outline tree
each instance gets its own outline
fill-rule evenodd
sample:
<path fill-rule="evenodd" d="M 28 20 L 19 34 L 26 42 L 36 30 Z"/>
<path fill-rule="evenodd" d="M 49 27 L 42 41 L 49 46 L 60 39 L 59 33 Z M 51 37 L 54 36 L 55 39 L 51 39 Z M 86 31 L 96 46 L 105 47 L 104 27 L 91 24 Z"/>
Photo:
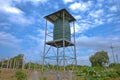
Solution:
<path fill-rule="evenodd" d="M 12 58 L 10 58 L 10 61 L 12 65 L 11 64 L 12 69 L 13 67 L 18 69 L 22 68 L 23 63 L 23 59 L 24 55 L 22 54 L 18 54 L 18 55 Z M 15 65 L 14 66 L 14 64 L 15 64 Z"/>
<path fill-rule="evenodd" d="M 7 63 L 9 62 L 8 67 L 9 68 L 14 68 L 12 67 L 16 68 L 20 68 L 18 69 L 22 68 L 23 63 L 23 59 L 24 55 L 22 54 L 18 54 L 18 55 L 12 58 L 11 57 L 8 62 L 8 60 L 8 59 L 6 59 L 2 61 L 0 61 L 0 68 L 1 66 L 3 67 L 5 65 L 7 66 Z M 4 65 L 2 65 L 2 62 L 4 63 Z M 14 65 L 15 62 L 15 67 Z"/>
<path fill-rule="evenodd" d="M 109 62 L 109 57 L 107 52 L 105 51 L 99 51 L 101 52 L 97 52 L 89 58 L 90 62 L 91 62 L 92 66 L 103 66 L 107 63 Z"/>

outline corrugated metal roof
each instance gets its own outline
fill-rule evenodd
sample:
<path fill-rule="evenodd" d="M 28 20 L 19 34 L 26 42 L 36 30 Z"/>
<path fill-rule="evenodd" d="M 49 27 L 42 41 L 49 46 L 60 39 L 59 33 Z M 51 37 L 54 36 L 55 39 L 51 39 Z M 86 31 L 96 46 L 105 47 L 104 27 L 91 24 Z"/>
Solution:
<path fill-rule="evenodd" d="M 62 18 L 63 18 L 63 14 L 64 12 L 64 17 L 70 22 L 76 21 L 75 20 L 75 18 L 65 9 L 61 9 L 63 10 L 60 10 L 51 14 L 48 15 L 44 17 L 46 19 L 52 23 L 53 23 L 57 20 L 55 19 Z"/>

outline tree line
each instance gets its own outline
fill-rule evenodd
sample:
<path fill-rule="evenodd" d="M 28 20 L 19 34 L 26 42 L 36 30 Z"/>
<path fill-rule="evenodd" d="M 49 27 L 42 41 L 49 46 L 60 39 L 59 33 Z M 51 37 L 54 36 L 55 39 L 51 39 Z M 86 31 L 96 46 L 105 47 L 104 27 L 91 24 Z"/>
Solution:
<path fill-rule="evenodd" d="M 24 69 L 22 68 L 27 69 L 39 69 L 37 68 L 41 69 L 42 68 L 42 64 L 40 64 L 32 62 L 25 63 L 23 57 L 25 56 L 22 54 L 20 54 L 16 56 L 7 60 L 8 59 L 0 61 L 0 67 L 3 68 L 19 69 Z M 104 51 L 100 51 L 98 52 L 97 52 L 93 55 L 89 57 L 89 61 L 91 62 L 91 66 L 94 66 L 92 67 L 96 66 L 100 66 L 100 67 L 108 65 L 109 61 L 109 59 L 108 52 Z M 45 69 L 57 69 L 57 65 L 47 64 L 44 65 Z M 72 70 L 74 66 L 75 68 L 75 65 L 70 64 L 72 65 L 68 65 L 64 68 L 66 68 L 66 70 Z M 59 66 L 58 68 L 59 70 L 63 70 L 63 66 Z M 78 64 L 77 66 L 79 66 Z"/>

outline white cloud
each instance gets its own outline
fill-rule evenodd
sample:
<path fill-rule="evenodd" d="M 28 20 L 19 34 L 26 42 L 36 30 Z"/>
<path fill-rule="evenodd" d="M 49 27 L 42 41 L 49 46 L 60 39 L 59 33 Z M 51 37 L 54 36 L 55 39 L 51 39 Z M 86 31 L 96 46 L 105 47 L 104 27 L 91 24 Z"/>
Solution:
<path fill-rule="evenodd" d="M 107 22 L 109 23 L 113 21 L 113 18 L 108 18 Z"/>
<path fill-rule="evenodd" d="M 43 46 L 44 45 L 43 41 L 44 43 L 44 32 L 45 34 L 44 30 L 40 29 L 39 29 L 36 31 L 37 33 L 36 37 L 35 35 L 28 35 L 26 36 L 28 40 L 30 40 L 31 43 L 31 40 L 37 43 L 37 45 L 39 45 Z"/>
<path fill-rule="evenodd" d="M 19 9 L 13 6 L 12 3 L 13 5 L 12 1 L 8 0 L 4 1 L 0 1 L 1 5 L 0 7 L 0 11 L 7 12 L 5 13 L 11 14 L 9 13 L 14 14 L 22 14 L 23 12 Z"/>
<path fill-rule="evenodd" d="M 44 3 L 48 1 L 49 0 L 10 0 L 12 1 L 20 3 L 25 2 L 31 2 L 35 4 L 42 3 Z"/>
<path fill-rule="evenodd" d="M 45 30 L 39 29 L 37 30 L 38 34 L 38 37 L 43 38 L 44 38 L 45 32 Z"/>
<path fill-rule="evenodd" d="M 75 2 L 69 6 L 70 9 L 74 11 L 84 11 L 89 10 L 90 6 L 91 8 L 92 2 L 91 1 L 85 2 L 80 2 L 82 1 L 78 2 Z"/>
<path fill-rule="evenodd" d="M 49 1 L 47 0 L 27 0 L 35 3 L 42 2 L 43 3 Z"/>
<path fill-rule="evenodd" d="M 22 14 L 23 12 L 19 9 L 14 7 L 8 6 L 4 6 L 1 8 L 7 12 L 7 13 L 18 14 Z"/>
<path fill-rule="evenodd" d="M 78 10 L 82 11 L 86 11 L 88 9 L 86 5 L 81 3 L 76 2 L 72 4 L 71 4 L 69 8 L 73 10 L 74 11 L 75 10 L 80 11 Z"/>
<path fill-rule="evenodd" d="M 78 23 L 76 23 L 75 26 L 75 31 L 78 35 L 78 33 L 82 33 L 83 31 L 88 29 L 88 25 L 86 24 L 78 25 Z M 71 34 L 75 33 L 74 32 L 74 30 L 72 26 L 71 28 Z"/>
<path fill-rule="evenodd" d="M 110 9 L 111 12 L 116 12 L 117 11 L 117 7 L 116 6 L 112 6 Z"/>
<path fill-rule="evenodd" d="M 10 24 L 6 22 L 1 22 L 0 25 L 1 30 L 9 30 L 11 28 L 9 26 Z"/>
<path fill-rule="evenodd" d="M 21 39 L 17 39 L 16 37 L 9 33 L 4 32 L 0 32 L 0 45 L 3 46 L 11 48 L 14 47 L 12 48 L 17 48 L 22 41 Z"/>
<path fill-rule="evenodd" d="M 86 65 L 90 66 L 89 56 L 77 56 L 77 64 L 80 65 Z"/>
<path fill-rule="evenodd" d="M 119 0 L 115 0 L 115 4 L 117 5 L 117 8 L 120 12 L 120 1 Z"/>
<path fill-rule="evenodd" d="M 98 18 L 104 15 L 104 13 L 103 9 L 100 9 L 96 11 L 92 11 L 88 14 L 91 16 L 95 18 Z"/>
<path fill-rule="evenodd" d="M 75 19 L 78 19 L 76 20 L 82 19 L 82 16 L 78 15 L 74 15 Z"/>
<path fill-rule="evenodd" d="M 116 44 L 115 46 L 120 47 L 119 45 L 120 45 L 119 41 L 120 41 L 120 38 L 120 37 L 118 37 L 116 36 L 115 38 L 115 36 L 109 36 L 105 38 L 106 37 L 92 37 L 82 36 L 78 38 L 77 39 L 77 43 L 78 45 L 76 46 L 88 48 L 92 48 L 96 49 L 96 48 L 100 49 L 104 49 L 109 48 L 109 45 L 110 47 L 111 43 Z M 117 37 L 117 39 L 116 41 L 116 37 Z M 119 40 L 118 40 L 118 39 L 119 39 Z"/>
<path fill-rule="evenodd" d="M 94 24 L 96 24 L 100 25 L 104 23 L 102 19 L 95 19 L 94 22 Z"/>
<path fill-rule="evenodd" d="M 107 17 L 103 19 L 106 19 L 106 22 L 109 23 L 117 22 L 120 21 L 115 19 L 120 17 L 115 16 L 117 15 L 113 13 L 109 13 L 111 14 L 108 14 L 104 17 Z"/>
<path fill-rule="evenodd" d="M 36 31 L 38 32 L 38 35 L 34 36 L 35 35 L 28 35 L 25 37 L 29 40 L 27 40 L 27 44 L 33 45 L 28 48 L 24 50 L 25 56 L 27 61 L 38 61 L 39 60 L 40 62 L 41 58 L 42 54 L 43 55 L 44 41 L 43 37 L 43 33 L 41 33 L 44 31 L 40 30 Z M 40 31 L 40 32 L 39 33 L 39 31 Z M 34 54 L 33 55 L 33 53 L 34 53 Z M 42 31 L 42 32 L 41 32 L 41 31 Z"/>
<path fill-rule="evenodd" d="M 102 8 L 103 4 L 104 3 L 98 3 L 96 4 L 97 6 L 95 7 Z"/>
<path fill-rule="evenodd" d="M 91 28 L 98 27 L 96 26 L 104 24 L 105 20 L 103 18 L 102 20 L 102 15 L 103 17 L 104 13 L 102 9 L 100 9 L 94 12 L 95 11 L 92 11 L 90 12 L 89 15 L 84 18 L 78 15 L 77 17 L 77 15 L 75 16 L 78 21 L 77 22 L 75 26 L 76 28 L 75 29 L 77 33 L 82 33 L 82 32 Z M 71 28 L 71 30 L 73 34 L 73 30 Z"/>
<path fill-rule="evenodd" d="M 83 26 L 77 25 L 79 24 L 75 23 L 75 32 L 77 33 L 81 33 L 84 29 L 85 31 L 85 27 Z M 71 34 L 75 33 L 74 32 L 74 30 L 72 26 L 71 28 Z"/>
<path fill-rule="evenodd" d="M 32 35 L 28 35 L 28 37 L 29 39 L 38 43 L 40 43 L 44 40 L 42 38 L 33 36 Z"/>
<path fill-rule="evenodd" d="M 75 22 L 75 32 L 77 33 L 81 33 L 86 30 L 96 27 L 99 25 L 101 25 L 105 23 L 105 20 L 101 17 L 105 14 L 104 13 L 102 9 L 100 9 L 98 10 L 94 12 L 95 11 L 90 12 L 90 14 L 84 18 L 78 15 L 75 15 L 75 18 L 78 20 L 76 24 Z M 71 27 L 71 33 L 73 33 L 73 27 Z"/>
<path fill-rule="evenodd" d="M 82 32 L 91 28 L 95 27 L 96 24 L 91 24 L 91 22 L 87 20 L 81 20 L 77 23 L 75 23 L 75 31 L 77 34 L 82 33 Z M 73 27 L 71 27 L 71 33 L 73 33 Z M 80 22 L 80 23 L 79 24 L 79 22 Z"/>
<path fill-rule="evenodd" d="M 27 0 L 33 3 L 34 5 L 38 5 L 40 3 L 45 3 L 49 0 Z"/>
<path fill-rule="evenodd" d="M 115 32 L 120 32 L 120 30 L 119 26 L 116 26 Z"/>
<path fill-rule="evenodd" d="M 14 4 L 12 1 L 8 0 L 5 1 L 0 1 L 1 5 L 0 7 L 0 11 L 4 12 L 4 13 L 9 16 L 7 18 L 10 22 L 15 23 L 21 25 L 28 25 L 34 23 L 34 19 L 28 18 L 27 19 L 24 15 L 24 12 L 18 8 L 12 5 Z"/>
<path fill-rule="evenodd" d="M 63 0 L 63 1 L 65 4 L 71 2 L 73 2 L 73 0 Z"/>
<path fill-rule="evenodd" d="M 38 6 L 40 2 L 41 3 L 45 3 L 49 0 L 10 0 L 16 2 L 17 3 L 21 3 L 19 4 L 30 2 L 35 6 Z"/>
<path fill-rule="evenodd" d="M 87 15 L 83 16 L 85 14 L 80 14 L 80 12 L 77 14 L 79 15 L 75 15 L 75 17 L 77 20 L 76 27 L 75 25 L 76 29 L 75 27 L 76 33 L 81 33 L 86 30 L 96 27 L 105 23 L 105 22 L 109 22 L 109 23 L 116 19 L 116 14 L 111 13 L 107 13 L 104 9 L 103 7 L 102 9 L 102 2 L 104 2 L 104 0 L 101 0 L 98 6 L 96 3 L 96 5 L 93 10 L 93 3 L 92 1 L 84 2 L 79 1 L 81 2 L 75 2 L 68 7 L 75 12 L 77 11 L 77 12 L 79 11 L 83 11 L 87 12 L 85 11 L 89 10 Z M 117 8 L 114 4 L 110 9 L 111 12 L 113 12 L 117 11 Z M 73 29 L 71 28 L 72 33 L 73 33 Z M 119 18 L 118 16 L 117 18 Z"/>
<path fill-rule="evenodd" d="M 12 16 L 8 17 L 8 20 L 13 23 L 16 24 L 23 25 L 21 26 L 26 26 L 34 23 L 34 19 L 30 18 L 26 18 L 25 16 L 21 15 L 10 15 Z"/>
<path fill-rule="evenodd" d="M 111 35 L 106 37 L 102 36 L 104 37 L 95 36 L 93 37 L 83 36 L 85 35 L 78 37 L 76 40 L 77 44 L 76 42 L 77 52 L 80 54 L 77 54 L 78 60 L 79 62 L 80 60 L 79 64 L 82 64 L 81 61 L 85 61 L 86 64 L 89 63 L 89 60 L 88 60 L 91 55 L 98 51 L 104 50 L 107 51 L 110 58 L 110 61 L 114 60 L 113 59 L 111 52 L 112 52 L 110 48 L 111 44 L 113 45 L 114 49 L 115 56 L 117 53 L 119 56 L 120 50 L 119 52 L 120 45 L 119 41 L 120 43 L 120 36 L 118 35 Z M 90 51 L 91 50 L 93 51 Z"/>

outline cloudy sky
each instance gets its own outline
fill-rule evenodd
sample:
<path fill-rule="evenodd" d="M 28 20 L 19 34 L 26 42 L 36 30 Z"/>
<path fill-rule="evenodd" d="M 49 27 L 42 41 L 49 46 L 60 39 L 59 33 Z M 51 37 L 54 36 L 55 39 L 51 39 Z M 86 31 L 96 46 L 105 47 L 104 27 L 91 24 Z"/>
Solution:
<path fill-rule="evenodd" d="M 99 51 L 104 50 L 108 52 L 110 59 L 112 63 L 113 59 L 110 47 L 112 43 L 114 48 L 114 52 L 115 56 L 117 56 L 120 63 L 120 12 L 120 0 L 0 0 L 0 59 L 3 58 L 12 57 L 20 53 L 24 54 L 26 59 L 26 60 L 41 61 L 40 56 L 42 55 L 43 51 L 44 36 L 45 26 L 45 20 L 43 17 L 49 14 L 59 10 L 65 8 L 76 18 L 76 24 L 75 22 L 76 30 L 76 38 L 77 56 L 78 64 L 84 65 L 88 65 L 90 64 L 89 59 L 89 57 L 95 53 L 97 51 Z"/>

